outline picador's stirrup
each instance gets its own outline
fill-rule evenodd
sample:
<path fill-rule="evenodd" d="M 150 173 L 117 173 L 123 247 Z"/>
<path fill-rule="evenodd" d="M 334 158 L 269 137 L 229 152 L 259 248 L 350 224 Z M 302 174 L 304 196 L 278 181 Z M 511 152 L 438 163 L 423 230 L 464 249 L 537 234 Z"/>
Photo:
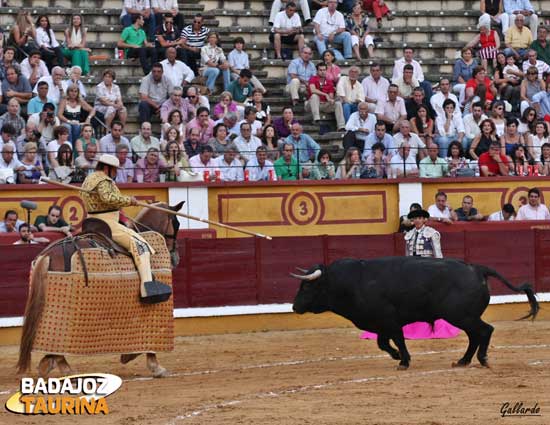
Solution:
<path fill-rule="evenodd" d="M 147 295 L 145 296 L 140 296 L 140 302 L 147 304 L 154 304 L 163 302 L 168 300 L 172 294 L 172 290 L 170 286 L 159 281 L 154 280 L 144 283 L 144 288 Z"/>

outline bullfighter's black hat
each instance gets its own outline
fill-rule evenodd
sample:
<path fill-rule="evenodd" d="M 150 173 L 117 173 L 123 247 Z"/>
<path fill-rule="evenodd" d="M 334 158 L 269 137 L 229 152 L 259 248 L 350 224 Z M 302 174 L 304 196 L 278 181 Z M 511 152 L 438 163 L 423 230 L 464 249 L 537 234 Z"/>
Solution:
<path fill-rule="evenodd" d="M 427 219 L 431 216 L 430 215 L 426 210 L 421 209 L 417 209 L 410 212 L 407 216 L 408 219 L 413 219 L 418 217 L 422 217 Z"/>

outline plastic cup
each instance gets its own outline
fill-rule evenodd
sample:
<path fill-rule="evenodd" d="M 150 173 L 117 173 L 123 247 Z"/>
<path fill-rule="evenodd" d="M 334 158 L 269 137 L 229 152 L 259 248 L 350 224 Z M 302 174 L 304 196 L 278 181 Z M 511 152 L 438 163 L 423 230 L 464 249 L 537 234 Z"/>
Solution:
<path fill-rule="evenodd" d="M 144 179 L 144 176 L 142 174 L 138 174 L 136 177 L 137 182 L 139 183 L 143 183 Z"/>

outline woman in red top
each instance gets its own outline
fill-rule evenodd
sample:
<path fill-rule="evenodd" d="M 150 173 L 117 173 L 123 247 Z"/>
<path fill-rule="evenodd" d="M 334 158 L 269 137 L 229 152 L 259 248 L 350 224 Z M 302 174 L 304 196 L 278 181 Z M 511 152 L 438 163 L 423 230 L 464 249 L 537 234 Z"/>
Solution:
<path fill-rule="evenodd" d="M 387 15 L 387 19 L 390 20 L 395 19 L 392 13 L 388 7 L 383 0 L 363 0 L 362 5 L 364 10 L 375 15 L 377 22 L 378 29 L 382 27 L 382 17 Z"/>
<path fill-rule="evenodd" d="M 485 88 L 484 92 L 485 94 L 485 99 L 480 99 L 485 102 L 485 108 L 486 110 L 494 99 L 497 91 L 493 83 L 486 75 L 486 71 L 483 66 L 479 66 L 474 69 L 472 74 L 473 78 L 467 81 L 466 85 L 465 98 L 465 103 L 472 99 L 477 91 L 478 85 L 483 85 Z"/>
<path fill-rule="evenodd" d="M 481 59 L 481 64 L 487 72 L 488 59 L 492 60 L 493 69 L 496 65 L 496 58 L 500 45 L 500 40 L 498 35 L 495 30 L 490 30 L 490 21 L 489 25 L 480 22 L 480 24 L 478 24 L 479 32 L 466 47 L 474 48 L 478 45 L 480 45 L 479 55 Z"/>

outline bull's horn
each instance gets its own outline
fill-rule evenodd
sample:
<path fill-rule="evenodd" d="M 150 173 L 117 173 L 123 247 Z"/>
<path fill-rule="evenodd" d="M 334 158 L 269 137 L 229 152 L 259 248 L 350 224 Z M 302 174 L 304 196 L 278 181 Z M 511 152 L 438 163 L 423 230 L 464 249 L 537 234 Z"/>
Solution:
<path fill-rule="evenodd" d="M 303 275 L 303 276 L 290 273 L 290 276 L 294 277 L 301 280 L 310 281 L 314 280 L 318 278 L 322 275 L 322 271 L 319 269 L 308 275 Z"/>
<path fill-rule="evenodd" d="M 295 269 L 302 273 L 308 273 L 306 272 L 309 270 L 305 269 L 299 267 L 295 267 Z"/>

